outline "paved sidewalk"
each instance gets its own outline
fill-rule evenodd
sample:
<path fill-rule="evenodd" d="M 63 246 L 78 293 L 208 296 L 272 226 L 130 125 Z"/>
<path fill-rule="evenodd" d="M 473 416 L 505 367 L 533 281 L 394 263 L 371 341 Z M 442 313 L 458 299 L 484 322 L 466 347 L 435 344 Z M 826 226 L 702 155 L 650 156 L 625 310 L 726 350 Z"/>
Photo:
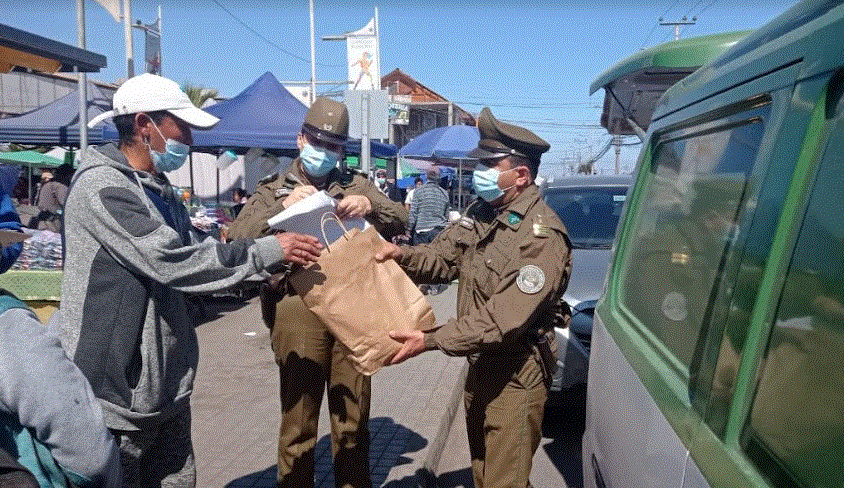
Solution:
<path fill-rule="evenodd" d="M 213 312 L 221 310 L 221 316 L 198 327 L 200 359 L 192 402 L 193 414 L 193 436 L 199 488 L 230 487 L 275 487 L 277 438 L 280 411 L 278 370 L 273 359 L 268 331 L 261 321 L 258 299 L 254 298 L 244 306 L 237 302 L 215 301 L 208 309 Z M 425 486 L 431 481 L 462 394 L 465 360 L 430 351 L 397 366 L 384 368 L 373 376 L 370 428 L 371 438 L 370 464 L 373 486 L 391 488 Z M 327 401 L 324 400 L 320 419 L 318 443 L 315 449 L 316 462 L 315 479 L 317 487 L 333 487 Z M 428 297 L 439 323 L 455 315 L 455 285 L 442 294 Z"/>

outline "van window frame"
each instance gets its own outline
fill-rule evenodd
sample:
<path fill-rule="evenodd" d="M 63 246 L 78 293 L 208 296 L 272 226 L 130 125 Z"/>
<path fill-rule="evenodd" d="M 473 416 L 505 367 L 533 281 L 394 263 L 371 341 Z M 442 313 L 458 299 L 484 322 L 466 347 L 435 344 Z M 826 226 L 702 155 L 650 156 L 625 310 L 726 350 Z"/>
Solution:
<path fill-rule="evenodd" d="M 744 214 L 744 206 L 747 200 L 746 189 L 754 172 L 761 150 L 761 145 L 767 135 L 767 119 L 770 115 L 772 99 L 769 93 L 765 92 L 731 103 L 667 126 L 656 131 L 652 136 L 648 144 L 647 159 L 641 162 L 648 166 L 642 169 L 651 175 L 656 171 L 660 146 L 678 140 L 699 137 L 716 132 L 721 132 L 756 123 L 764 123 L 757 149 L 748 165 L 741 197 L 737 208 L 736 219 L 742 221 Z M 624 293 L 617 293 L 617 305 L 635 326 L 636 331 L 687 386 L 690 384 L 690 369 L 636 314 L 625 302 Z M 619 277 L 619 285 L 627 283 L 628 273 L 626 266 L 635 242 L 631 236 L 625 244 L 625 250 L 619 258 L 622 270 Z M 651 182 L 640 179 L 635 190 L 639 195 L 637 206 L 645 198 L 644 194 L 650 186 Z M 707 336 L 706 330 L 709 314 L 708 310 L 702 318 L 698 337 L 695 344 Z M 624 231 L 625 235 L 632 233 L 640 222 L 635 216 L 627 221 Z M 722 279 L 720 272 L 711 283 L 710 293 L 717 291 Z M 732 249 L 731 245 L 721 256 L 722 261 Z"/>

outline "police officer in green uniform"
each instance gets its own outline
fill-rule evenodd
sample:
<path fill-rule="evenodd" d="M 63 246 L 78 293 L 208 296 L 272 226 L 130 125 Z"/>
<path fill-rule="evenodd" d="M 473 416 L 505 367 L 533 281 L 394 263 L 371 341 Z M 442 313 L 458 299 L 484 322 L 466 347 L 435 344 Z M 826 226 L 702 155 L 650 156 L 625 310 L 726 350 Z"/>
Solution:
<path fill-rule="evenodd" d="M 413 280 L 426 283 L 446 283 L 458 277 L 457 317 L 433 330 L 408 332 L 391 332 L 391 337 L 404 344 L 390 362 L 397 363 L 425 351 L 438 349 L 449 355 L 467 356 L 470 364 L 464 395 L 475 488 L 528 487 L 532 458 L 541 438 L 541 426 L 548 385 L 553 371 L 553 330 L 551 323 L 567 285 L 571 267 L 571 248 L 564 225 L 540 197 L 537 186 L 533 183 L 542 153 L 549 149 L 549 144 L 526 129 L 497 121 L 488 108 L 483 108 L 478 120 L 481 141 L 471 155 L 480 159 L 473 175 L 473 185 L 479 197 L 459 220 L 450 224 L 431 244 L 406 247 L 386 243 L 376 260 L 395 258 Z"/>
<path fill-rule="evenodd" d="M 369 435 L 368 426 L 371 388 L 370 377 L 358 373 L 347 359 L 344 350 L 323 324 L 294 317 L 283 306 L 286 300 L 275 301 L 291 291 L 283 277 L 277 277 L 272 286 L 281 292 L 261 294 L 265 322 L 272 330 L 272 344 L 280 370 L 280 389 L 282 412 L 278 451 L 278 487 L 312 487 L 314 482 L 314 448 L 316 441 L 319 412 L 325 386 L 328 381 L 328 399 L 331 421 L 335 484 L 339 487 L 371 487 L 368 458 L 369 452 Z M 388 198 L 363 174 L 337 169 L 337 162 L 341 159 L 348 132 L 348 112 L 345 104 L 320 96 L 312 104 L 297 140 L 301 154 L 284 171 L 264 179 L 231 226 L 228 234 L 231 239 L 256 238 L 273 232 L 266 220 L 310 194 L 323 190 L 338 200 L 337 213 L 342 218 L 363 216 L 387 238 L 403 233 L 409 217 L 404 207 Z"/>

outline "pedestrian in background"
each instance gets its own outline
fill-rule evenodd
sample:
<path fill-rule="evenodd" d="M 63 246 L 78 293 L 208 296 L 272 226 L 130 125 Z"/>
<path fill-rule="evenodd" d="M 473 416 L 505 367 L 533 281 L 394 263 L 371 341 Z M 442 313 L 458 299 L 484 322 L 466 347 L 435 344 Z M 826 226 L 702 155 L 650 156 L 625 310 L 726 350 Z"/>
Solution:
<path fill-rule="evenodd" d="M 246 191 L 239 187 L 232 190 L 232 198 L 233 204 L 231 208 L 232 218 L 236 218 L 240 211 L 243 207 L 247 200 Z"/>
<path fill-rule="evenodd" d="M 144 73 L 125 81 L 113 96 L 113 109 L 94 118 L 88 127 L 113 116 L 120 142 L 89 148 L 72 183 L 65 209 L 65 257 L 60 308 L 52 318 L 65 350 L 88 379 L 104 410 L 105 422 L 118 441 L 125 487 L 194 487 L 196 477 L 192 444 L 190 399 L 199 358 L 195 324 L 186 304 L 186 292 L 210 292 L 225 289 L 264 269 L 274 270 L 289 262 L 305 263 L 317 259 L 321 249 L 316 238 L 293 234 L 222 244 L 212 239 L 194 243 L 186 208 L 178 201 L 164 173 L 178 169 L 185 163 L 192 142 L 191 127 L 212 127 L 219 119 L 195 107 L 175 81 Z"/>
<path fill-rule="evenodd" d="M 395 180 L 387 177 L 387 173 L 385 169 L 378 169 L 376 172 L 375 181 L 376 185 L 380 191 L 393 201 L 398 202 L 402 201 L 399 188 L 395 185 Z"/>
<path fill-rule="evenodd" d="M 68 192 L 69 178 L 73 171 L 71 165 L 63 165 L 56 169 L 55 175 L 50 171 L 43 171 L 41 175 L 41 185 L 37 193 L 36 204 L 39 210 L 38 214 L 30 224 L 32 229 L 47 230 L 58 233 L 61 229 L 62 215 Z"/>
<path fill-rule="evenodd" d="M 404 201 L 405 207 L 410 212 L 410 206 L 415 190 L 423 185 L 423 180 L 417 176 L 414 181 L 414 187 L 409 190 L 408 191 Z"/>
<path fill-rule="evenodd" d="M 458 277 L 457 317 L 430 331 L 391 332 L 391 337 L 404 344 L 391 362 L 395 364 L 425 351 L 438 349 L 447 354 L 467 356 L 470 364 L 464 394 L 471 461 L 475 488 L 506 487 L 528 487 L 533 455 L 539 445 L 544 406 L 554 367 L 554 332 L 551 323 L 555 308 L 567 285 L 571 267 L 571 250 L 564 225 L 543 201 L 534 182 L 542 153 L 549 149 L 549 144 L 526 129 L 498 121 L 486 107 L 477 119 L 481 140 L 470 156 L 480 160 L 473 174 L 473 186 L 479 198 L 458 221 L 452 223 L 429 245 L 399 247 L 387 242 L 375 259 L 395 258 L 413 280 L 446 283 Z"/>
<path fill-rule="evenodd" d="M 4 290 L 0 290 L 0 486 L 21 486 L 64 487 L 68 486 L 117 488 L 121 485 L 119 454 L 113 439 L 104 422 L 102 409 L 84 375 L 67 356 L 56 334 L 43 325 L 25 304 Z M 20 224 L 8 196 L 0 189 L 0 228 L 4 232 L 20 230 Z M 2 251 L 0 273 L 6 272 L 21 252 L 21 242 L 12 243 L 8 236 L 0 236 Z M 4 460 L 3 451 L 10 457 Z"/>
<path fill-rule="evenodd" d="M 448 215 L 450 208 L 449 195 L 440 185 L 440 174 L 438 168 L 434 167 L 427 171 L 427 182 L 414 192 L 409 214 L 410 227 L 414 230 L 412 245 L 430 243 L 445 227 L 449 223 Z"/>
<path fill-rule="evenodd" d="M 292 292 L 286 285 L 286 275 L 278 275 L 271 284 L 262 285 L 261 301 L 263 317 L 272 334 L 272 347 L 280 370 L 281 420 L 278 449 L 278 487 L 314 487 L 314 449 L 317 439 L 317 423 L 324 390 L 328 383 L 328 403 L 331 425 L 335 485 L 339 487 L 371 488 L 369 465 L 369 420 L 371 385 L 370 377 L 359 373 L 347 358 L 345 349 L 320 321 L 292 315 L 284 307 L 294 300 L 305 310 L 300 298 L 283 296 Z M 300 154 L 284 171 L 264 178 L 228 232 L 231 238 L 254 238 L 269 233 L 268 218 L 322 189 L 338 201 L 337 212 L 340 217 L 364 217 L 387 239 L 404 232 L 408 215 L 401 204 L 392 201 L 363 174 L 337 169 L 337 162 L 343 158 L 344 145 L 348 135 L 348 111 L 345 104 L 321 96 L 312 103 L 297 139 Z"/>
<path fill-rule="evenodd" d="M 426 244 L 431 243 L 434 239 L 445 227 L 449 221 L 448 216 L 450 209 L 450 203 L 448 194 L 440 185 L 440 173 L 438 167 L 432 167 L 426 172 L 427 182 L 415 191 L 410 210 L 409 221 L 413 233 L 411 241 L 412 245 Z M 442 292 L 448 284 L 436 284 L 432 285 L 424 284 L 420 286 L 422 292 L 436 294 Z"/>

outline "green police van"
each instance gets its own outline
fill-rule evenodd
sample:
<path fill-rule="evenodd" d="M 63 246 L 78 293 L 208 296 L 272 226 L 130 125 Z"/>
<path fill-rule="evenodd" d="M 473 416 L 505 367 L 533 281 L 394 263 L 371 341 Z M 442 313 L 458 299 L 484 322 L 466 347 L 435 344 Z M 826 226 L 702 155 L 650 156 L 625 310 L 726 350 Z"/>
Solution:
<path fill-rule="evenodd" d="M 586 428 L 583 439 L 583 474 L 586 487 L 844 487 L 844 6 L 842 0 L 799 3 L 671 87 L 659 100 L 652 115 L 618 230 L 612 266 L 604 294 L 595 311 L 587 393 Z"/>

